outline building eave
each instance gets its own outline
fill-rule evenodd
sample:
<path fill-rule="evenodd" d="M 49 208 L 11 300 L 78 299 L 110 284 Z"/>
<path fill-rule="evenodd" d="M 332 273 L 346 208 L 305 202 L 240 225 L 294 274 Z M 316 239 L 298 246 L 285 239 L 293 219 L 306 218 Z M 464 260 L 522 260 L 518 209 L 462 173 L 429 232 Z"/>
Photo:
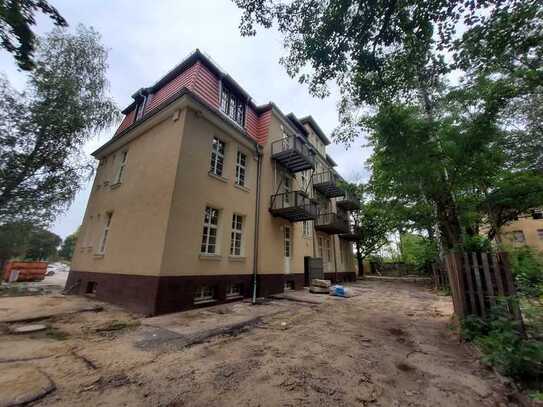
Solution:
<path fill-rule="evenodd" d="M 309 124 L 314 130 L 317 135 L 325 145 L 327 145 L 331 144 L 331 142 L 316 122 L 313 118 L 312 116 L 307 116 L 300 118 L 299 121 L 304 124 Z"/>

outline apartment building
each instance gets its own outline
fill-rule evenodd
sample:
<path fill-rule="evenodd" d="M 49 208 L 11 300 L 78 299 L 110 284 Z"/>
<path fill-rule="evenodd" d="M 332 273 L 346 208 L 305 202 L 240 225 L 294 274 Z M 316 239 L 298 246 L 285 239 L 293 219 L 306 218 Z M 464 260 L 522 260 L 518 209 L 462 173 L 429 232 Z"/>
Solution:
<path fill-rule="evenodd" d="M 334 281 L 354 280 L 356 276 L 351 242 L 354 238 L 349 222 L 349 212 L 360 209 L 357 199 L 344 191 L 333 160 L 325 151 L 329 141 L 312 116 L 298 118 L 293 113 L 285 115 L 274 103 L 257 106 L 245 90 L 206 55 L 197 50 L 151 87 L 139 89 L 133 96 L 133 102 L 123 112 L 125 117 L 113 137 L 92 154 L 99 163 L 77 243 L 66 288 L 72 293 L 85 294 L 149 315 L 171 312 L 249 297 L 259 297 L 305 287 L 314 272 Z"/>
<path fill-rule="evenodd" d="M 543 251 L 543 210 L 539 209 L 535 209 L 528 214 L 521 215 L 515 220 L 502 227 L 500 232 L 499 239 L 501 243 L 513 246 L 520 246 L 525 245 L 530 246 L 540 251 Z"/>

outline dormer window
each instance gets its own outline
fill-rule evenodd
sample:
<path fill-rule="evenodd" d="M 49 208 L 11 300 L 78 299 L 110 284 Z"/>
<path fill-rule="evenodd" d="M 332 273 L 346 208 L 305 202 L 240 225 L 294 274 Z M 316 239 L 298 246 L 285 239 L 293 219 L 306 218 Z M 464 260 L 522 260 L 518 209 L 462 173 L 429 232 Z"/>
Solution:
<path fill-rule="evenodd" d="M 245 103 L 244 99 L 236 94 L 224 85 L 223 84 L 221 94 L 221 109 L 223 113 L 224 113 L 236 122 L 241 126 L 244 127 L 245 111 Z"/>

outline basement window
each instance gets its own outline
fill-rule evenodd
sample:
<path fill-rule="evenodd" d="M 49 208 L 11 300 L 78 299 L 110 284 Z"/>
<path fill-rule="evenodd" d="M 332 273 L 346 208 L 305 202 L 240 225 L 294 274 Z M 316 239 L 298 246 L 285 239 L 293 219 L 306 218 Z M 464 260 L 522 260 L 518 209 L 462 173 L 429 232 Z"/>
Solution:
<path fill-rule="evenodd" d="M 195 304 L 204 303 L 214 301 L 215 296 L 215 292 L 214 287 L 212 287 L 205 285 L 203 285 L 196 288 L 193 299 Z"/>
<path fill-rule="evenodd" d="M 98 286 L 97 282 L 93 281 L 88 281 L 87 284 L 86 288 L 85 293 L 90 295 L 94 295 L 96 294 L 97 284 Z"/>
<path fill-rule="evenodd" d="M 286 281 L 284 285 L 284 289 L 285 291 L 294 290 L 294 282 L 292 281 Z"/>
<path fill-rule="evenodd" d="M 226 290 L 226 297 L 229 298 L 237 297 L 241 296 L 242 288 L 242 284 L 228 284 Z"/>

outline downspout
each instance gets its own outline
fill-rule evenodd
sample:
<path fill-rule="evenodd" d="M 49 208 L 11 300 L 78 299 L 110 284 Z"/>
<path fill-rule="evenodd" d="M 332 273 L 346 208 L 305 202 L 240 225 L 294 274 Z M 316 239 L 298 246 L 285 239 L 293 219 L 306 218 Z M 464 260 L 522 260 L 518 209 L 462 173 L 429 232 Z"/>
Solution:
<path fill-rule="evenodd" d="M 254 238 L 253 261 L 253 280 L 252 303 L 253 305 L 256 304 L 257 292 L 257 273 L 258 269 L 259 237 L 260 209 L 260 196 L 261 180 L 262 158 L 262 147 L 258 144 L 256 144 L 257 153 L 257 157 L 256 198 L 255 221 Z"/>

